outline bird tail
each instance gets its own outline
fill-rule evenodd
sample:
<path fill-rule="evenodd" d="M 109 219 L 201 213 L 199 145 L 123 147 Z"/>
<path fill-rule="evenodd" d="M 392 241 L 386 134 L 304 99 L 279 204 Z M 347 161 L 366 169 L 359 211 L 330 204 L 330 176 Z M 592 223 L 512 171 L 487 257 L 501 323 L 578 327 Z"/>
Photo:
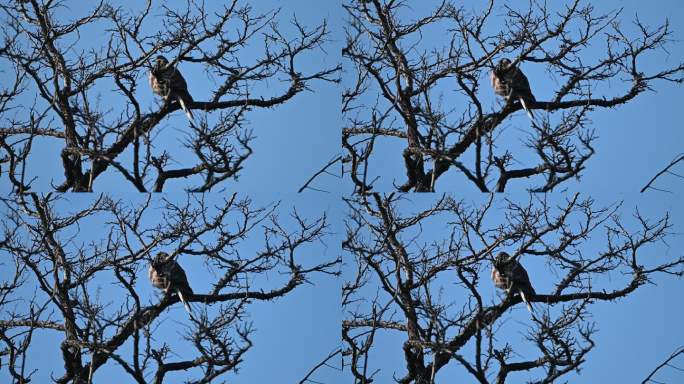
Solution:
<path fill-rule="evenodd" d="M 191 109 L 188 108 L 184 99 L 182 96 L 179 96 L 178 99 L 181 107 L 187 116 L 191 124 L 194 125 L 195 123 L 194 117 L 192 113 Z"/>
<path fill-rule="evenodd" d="M 536 126 L 536 121 L 534 116 L 532 110 L 529 109 L 523 97 L 519 97 L 520 101 L 523 108 L 526 112 L 528 116 L 532 122 L 532 124 Z"/>
<path fill-rule="evenodd" d="M 192 315 L 192 311 L 190 306 L 189 304 L 183 295 L 181 291 L 182 290 L 177 290 L 177 293 L 180 300 L 183 304 L 187 312 L 191 315 Z"/>
<path fill-rule="evenodd" d="M 522 301 L 526 304 L 527 308 L 530 313 L 534 313 L 533 308 L 531 304 L 526 296 L 525 292 L 521 289 L 519 291 Z"/>

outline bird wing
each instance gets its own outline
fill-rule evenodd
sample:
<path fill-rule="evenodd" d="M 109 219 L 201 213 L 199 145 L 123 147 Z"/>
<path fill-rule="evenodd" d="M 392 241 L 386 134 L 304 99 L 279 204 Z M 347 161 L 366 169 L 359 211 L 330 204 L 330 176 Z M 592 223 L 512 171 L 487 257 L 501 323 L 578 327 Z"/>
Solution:
<path fill-rule="evenodd" d="M 512 79 L 511 80 L 511 84 L 514 89 L 514 93 L 518 96 L 523 98 L 526 101 L 537 101 L 533 94 L 531 90 L 528 78 L 524 74 L 519 68 L 517 68 L 511 72 Z"/>
<path fill-rule="evenodd" d="M 193 98 L 188 90 L 186 81 L 180 72 L 175 68 L 172 67 L 167 69 L 165 75 L 166 83 L 169 88 L 169 94 L 177 98 L 182 109 L 186 114 L 191 123 L 194 124 L 194 117 L 192 112 L 187 103 L 193 103 Z"/>
<path fill-rule="evenodd" d="M 174 288 L 178 289 L 184 294 L 193 294 L 193 291 L 188 282 L 187 277 L 185 272 L 180 265 L 176 262 L 172 262 L 170 266 L 169 274 L 168 275 Z"/>
<path fill-rule="evenodd" d="M 516 261 L 513 266 L 511 272 L 511 279 L 517 288 L 524 290 L 525 293 L 529 295 L 537 294 L 532 286 L 527 272 L 523 266 L 518 262 Z"/>
<path fill-rule="evenodd" d="M 187 82 L 179 71 L 175 68 L 169 68 L 166 75 L 169 86 L 172 92 L 183 97 L 185 102 L 192 102 L 193 100 L 191 96 L 188 91 Z"/>
<path fill-rule="evenodd" d="M 171 285 L 188 313 L 192 315 L 192 310 L 188 301 L 187 300 L 187 296 L 193 294 L 193 291 L 188 282 L 187 277 L 185 272 L 182 268 L 178 263 L 174 261 L 170 261 L 167 266 L 168 270 L 168 275 L 171 281 Z"/>

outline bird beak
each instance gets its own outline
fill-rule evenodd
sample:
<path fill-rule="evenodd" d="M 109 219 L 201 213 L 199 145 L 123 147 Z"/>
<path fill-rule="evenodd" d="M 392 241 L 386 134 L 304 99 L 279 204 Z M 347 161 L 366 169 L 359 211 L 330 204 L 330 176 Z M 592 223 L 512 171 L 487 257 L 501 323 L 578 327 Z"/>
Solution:
<path fill-rule="evenodd" d="M 168 255 L 167 260 L 172 261 L 177 261 L 177 259 L 179 255 L 179 253 L 175 252 L 173 253 Z"/>

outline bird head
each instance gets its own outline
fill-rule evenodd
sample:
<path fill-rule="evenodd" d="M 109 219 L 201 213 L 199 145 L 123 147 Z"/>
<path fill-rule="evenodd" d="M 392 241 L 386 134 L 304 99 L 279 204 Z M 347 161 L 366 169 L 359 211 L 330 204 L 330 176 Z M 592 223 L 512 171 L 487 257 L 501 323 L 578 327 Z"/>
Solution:
<path fill-rule="evenodd" d="M 167 253 L 163 252 L 159 252 L 154 258 L 151 263 L 152 267 L 157 268 L 161 267 L 169 261 L 170 257 Z"/>
<path fill-rule="evenodd" d="M 168 60 L 165 56 L 161 55 L 158 55 L 155 60 L 154 65 L 155 68 L 160 68 L 165 66 L 168 65 L 169 61 Z"/>
<path fill-rule="evenodd" d="M 497 64 L 495 68 L 496 73 L 503 73 L 507 71 L 511 65 L 512 64 L 510 59 L 506 58 L 502 58 Z"/>
<path fill-rule="evenodd" d="M 494 267 L 498 269 L 504 266 L 509 263 L 511 259 L 510 255 L 505 252 L 501 251 L 503 252 L 499 252 L 493 261 L 493 263 Z"/>

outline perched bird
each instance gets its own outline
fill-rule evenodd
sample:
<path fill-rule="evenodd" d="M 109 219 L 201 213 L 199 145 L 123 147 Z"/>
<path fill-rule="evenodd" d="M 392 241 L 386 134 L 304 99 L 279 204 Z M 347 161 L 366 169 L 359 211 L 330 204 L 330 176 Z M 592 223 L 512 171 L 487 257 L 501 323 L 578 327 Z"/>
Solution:
<path fill-rule="evenodd" d="M 165 292 L 165 294 L 172 293 L 176 293 L 188 312 L 191 313 L 191 309 L 186 299 L 188 296 L 193 295 L 193 291 L 188 282 L 185 272 L 177 262 L 171 256 L 164 252 L 159 252 L 152 261 L 149 268 L 149 278 L 153 286 Z"/>
<path fill-rule="evenodd" d="M 500 252 L 494 260 L 491 274 L 494 285 L 498 288 L 508 292 L 512 291 L 519 294 L 530 312 L 532 312 L 532 307 L 528 299 L 536 294 L 536 293 L 530 282 L 527 272 L 520 263 L 505 252 Z"/>
<path fill-rule="evenodd" d="M 532 93 L 528 79 L 518 67 L 512 65 L 512 62 L 507 58 L 502 58 L 490 73 L 490 80 L 496 94 L 503 97 L 508 101 L 510 99 L 519 100 L 530 118 L 534 121 L 532 113 L 528 106 L 530 102 L 537 101 Z"/>
<path fill-rule="evenodd" d="M 166 100 L 170 99 L 178 101 L 181 107 L 188 117 L 191 123 L 194 123 L 194 117 L 191 110 L 189 109 L 188 104 L 193 102 L 193 98 L 188 91 L 186 82 L 182 75 L 174 66 L 170 66 L 168 59 L 161 55 L 158 55 L 149 74 L 149 79 L 150 85 L 154 93 L 162 97 Z"/>

